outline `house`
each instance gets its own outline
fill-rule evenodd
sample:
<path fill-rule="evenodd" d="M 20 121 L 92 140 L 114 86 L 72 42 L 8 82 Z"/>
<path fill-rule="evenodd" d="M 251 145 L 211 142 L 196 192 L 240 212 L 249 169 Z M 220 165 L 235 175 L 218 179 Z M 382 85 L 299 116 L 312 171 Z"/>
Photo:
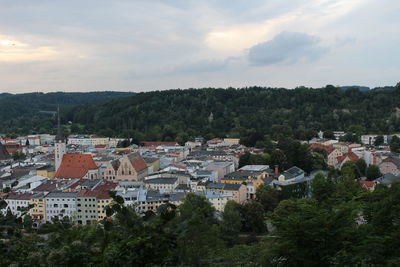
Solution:
<path fill-rule="evenodd" d="M 64 154 L 61 163 L 60 167 L 56 170 L 55 178 L 80 179 L 96 179 L 99 177 L 99 173 L 98 168 L 95 163 L 91 155 L 87 154 Z"/>
<path fill-rule="evenodd" d="M 327 159 L 327 165 L 333 168 L 338 165 L 338 157 L 343 156 L 343 153 L 338 149 L 334 149 L 333 151 L 328 154 Z"/>
<path fill-rule="evenodd" d="M 152 179 L 149 179 L 144 181 L 146 186 L 148 190 L 157 190 L 161 192 L 173 192 L 178 185 L 178 178 L 156 178 Z"/>
<path fill-rule="evenodd" d="M 375 189 L 376 183 L 373 181 L 367 181 L 359 180 L 358 183 L 362 189 L 372 191 Z"/>
<path fill-rule="evenodd" d="M 97 212 L 98 214 L 97 207 L 97 197 L 96 199 L 97 192 L 89 189 L 82 189 L 76 196 L 76 214 L 75 218 L 78 224 L 88 225 L 92 223 L 98 219 Z"/>
<path fill-rule="evenodd" d="M 206 198 L 218 212 L 223 212 L 225 207 L 226 203 L 233 198 L 232 194 L 228 193 L 224 193 L 216 191 L 206 191 L 204 192 L 199 192 L 199 194 L 201 194 L 205 196 Z"/>
<path fill-rule="evenodd" d="M 400 174 L 400 160 L 399 158 L 390 156 L 383 160 L 379 165 L 380 172 L 383 174 L 388 174 L 390 173 L 396 176 L 399 176 Z"/>
<path fill-rule="evenodd" d="M 206 165 L 205 169 L 209 171 L 216 171 L 217 173 L 217 179 L 218 181 L 222 178 L 229 173 L 230 173 L 234 172 L 235 168 L 235 164 L 233 162 L 215 161 L 216 162 L 211 162 Z"/>
<path fill-rule="evenodd" d="M 278 177 L 278 181 L 282 181 L 280 182 L 294 180 L 305 178 L 304 177 L 305 172 L 301 169 L 295 166 L 292 167 L 285 171 L 280 175 Z"/>
<path fill-rule="evenodd" d="M 43 176 L 49 178 L 55 178 L 55 168 L 47 165 L 37 168 L 36 173 L 38 175 Z"/>
<path fill-rule="evenodd" d="M 112 161 L 108 164 L 104 175 L 106 180 L 135 181 L 140 181 L 144 179 L 144 177 L 148 175 L 148 168 L 145 161 L 137 151 L 128 155 L 124 155 L 121 159 Z"/>
<path fill-rule="evenodd" d="M 156 172 L 160 170 L 160 160 L 159 158 L 149 157 L 143 157 L 144 161 L 145 161 L 148 168 L 148 174 L 150 174 L 154 172 Z"/>
<path fill-rule="evenodd" d="M 359 158 L 355 153 L 351 152 L 350 153 L 346 153 L 341 156 L 340 155 L 337 159 L 337 165 L 334 167 L 337 169 L 341 169 L 346 162 L 349 161 L 357 161 Z"/>
<path fill-rule="evenodd" d="M 232 194 L 232 200 L 233 200 L 238 203 L 242 203 L 246 201 L 247 197 L 247 189 L 246 185 L 242 184 L 233 184 L 225 183 L 222 192 L 226 194 Z"/>
<path fill-rule="evenodd" d="M 3 209 L 3 214 L 7 214 L 7 210 L 10 210 L 12 214 L 18 217 L 22 216 L 24 212 L 23 208 L 24 209 L 26 209 L 24 213 L 28 213 L 29 210 L 28 210 L 31 200 L 33 194 L 31 193 L 19 193 L 11 192 L 5 200 L 7 204 L 7 208 Z"/>
<path fill-rule="evenodd" d="M 34 222 L 35 221 L 41 221 L 45 220 L 45 194 L 43 193 L 38 193 L 33 195 L 32 196 L 30 202 L 30 203 L 32 207 L 30 210 L 30 214 Z"/>
<path fill-rule="evenodd" d="M 45 196 L 46 214 L 46 221 L 51 222 L 55 217 L 60 218 L 67 217 L 73 220 L 76 215 L 76 200 L 77 192 L 51 192 Z"/>

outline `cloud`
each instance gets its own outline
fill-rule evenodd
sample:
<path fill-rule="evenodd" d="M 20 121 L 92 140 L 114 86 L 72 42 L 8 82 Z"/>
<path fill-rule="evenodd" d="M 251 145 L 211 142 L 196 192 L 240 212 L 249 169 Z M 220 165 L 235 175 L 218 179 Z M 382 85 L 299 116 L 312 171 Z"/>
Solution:
<path fill-rule="evenodd" d="M 295 32 L 281 32 L 269 41 L 257 44 L 249 49 L 248 58 L 249 64 L 257 66 L 279 64 L 279 63 L 288 64 L 292 64 L 304 59 L 314 60 L 322 56 L 328 49 L 320 45 L 320 38 L 303 33 Z"/>
<path fill-rule="evenodd" d="M 231 62 L 236 60 L 238 58 L 230 57 L 223 60 L 216 60 L 218 59 L 208 60 L 209 59 L 203 60 L 186 62 L 182 64 L 175 69 L 176 72 L 188 73 L 195 72 L 210 72 L 221 71 L 227 68 Z"/>

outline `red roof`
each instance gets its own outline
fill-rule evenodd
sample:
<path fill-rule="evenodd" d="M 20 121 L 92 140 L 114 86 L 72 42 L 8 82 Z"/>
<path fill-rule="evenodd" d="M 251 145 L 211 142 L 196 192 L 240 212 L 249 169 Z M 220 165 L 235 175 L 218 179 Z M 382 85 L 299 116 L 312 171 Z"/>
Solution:
<path fill-rule="evenodd" d="M 105 148 L 108 146 L 104 144 L 100 144 L 102 145 L 96 145 L 95 148 Z"/>
<path fill-rule="evenodd" d="M 359 158 L 355 153 L 351 152 L 349 153 L 344 154 L 341 156 L 337 157 L 338 162 L 342 162 L 344 159 L 348 157 L 349 159 L 349 160 L 353 161 L 357 161 Z"/>
<path fill-rule="evenodd" d="M 358 182 L 362 188 L 368 189 L 372 189 L 375 185 L 375 182 L 371 181 L 360 181 L 362 180 L 358 181 Z"/>
<path fill-rule="evenodd" d="M 129 155 L 128 154 L 128 159 L 129 159 L 132 165 L 137 172 L 141 171 L 147 168 L 147 166 L 144 160 L 140 155 L 140 154 L 136 152 L 137 153 L 133 153 Z"/>
<path fill-rule="evenodd" d="M 61 178 L 82 178 L 86 175 L 89 170 L 98 169 L 91 155 L 87 154 L 64 154 L 61 164 L 56 173 L 54 177 Z"/>
<path fill-rule="evenodd" d="M 87 189 L 83 189 L 76 195 L 79 197 L 95 197 L 98 199 L 109 199 L 111 198 L 108 192 L 109 190 L 114 189 L 117 185 L 118 184 L 111 181 L 106 181 L 105 183 L 96 187 L 92 190 Z"/>
<path fill-rule="evenodd" d="M 175 146 L 179 144 L 176 142 L 168 142 L 152 141 L 143 141 L 145 142 L 141 142 L 141 146 L 145 147 L 149 147 L 166 146 Z"/>

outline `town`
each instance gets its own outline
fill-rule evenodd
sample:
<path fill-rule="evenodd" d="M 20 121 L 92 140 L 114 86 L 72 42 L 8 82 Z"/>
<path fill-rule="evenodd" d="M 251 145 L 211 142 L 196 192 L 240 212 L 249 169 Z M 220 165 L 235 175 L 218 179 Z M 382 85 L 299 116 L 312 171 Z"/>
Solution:
<path fill-rule="evenodd" d="M 16 216 L 31 219 L 35 227 L 61 219 L 66 218 L 73 223 L 86 225 L 107 219 L 107 209 L 113 202 L 112 192 L 124 199 L 124 205 L 132 206 L 138 213 L 143 215 L 150 211 L 155 213 L 161 205 L 168 203 L 179 206 L 189 192 L 204 196 L 218 212 L 222 213 L 228 201 L 232 200 L 240 204 L 254 200 L 258 189 L 263 185 L 280 190 L 294 191 L 300 199 L 310 197 L 308 188 L 311 182 L 318 173 L 325 175 L 352 163 L 362 169 L 356 181 L 363 190 L 373 190 L 377 184 L 389 185 L 400 180 L 400 159 L 398 154 L 392 152 L 389 144 L 398 142 L 400 135 L 362 135 L 360 143 L 343 142 L 339 141 L 346 133 L 338 131 L 334 133 L 335 139 L 324 138 L 324 134 L 321 130 L 317 136 L 306 143 L 310 152 L 319 152 L 323 157 L 323 167 L 306 172 L 298 166 L 289 166 L 285 170 L 277 164 L 273 166 L 265 164 L 245 164 L 244 155 L 263 155 L 263 149 L 241 146 L 239 138 L 215 138 L 208 140 L 198 137 L 181 145 L 176 142 L 142 141 L 139 145 L 130 143 L 130 139 L 103 137 L 92 135 L 71 135 L 64 137 L 59 123 L 57 135 L 42 134 L 0 139 L 0 185 L 2 190 L 1 197 L 6 204 L 1 206 L 3 214 L 11 213 Z"/>

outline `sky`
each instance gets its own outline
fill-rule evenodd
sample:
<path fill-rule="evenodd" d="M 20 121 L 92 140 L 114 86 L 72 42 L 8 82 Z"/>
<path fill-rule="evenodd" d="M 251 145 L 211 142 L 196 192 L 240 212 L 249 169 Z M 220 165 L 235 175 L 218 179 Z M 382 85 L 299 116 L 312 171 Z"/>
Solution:
<path fill-rule="evenodd" d="M 328 84 L 337 85 L 363 85 L 372 87 L 394 85 L 400 81 L 400 0 L 181 0 L 0 0 L 0 92 L 20 93 L 25 92 L 76 91 L 145 91 L 183 88 L 264 86 L 294 88 L 298 86 L 322 87 Z"/>

